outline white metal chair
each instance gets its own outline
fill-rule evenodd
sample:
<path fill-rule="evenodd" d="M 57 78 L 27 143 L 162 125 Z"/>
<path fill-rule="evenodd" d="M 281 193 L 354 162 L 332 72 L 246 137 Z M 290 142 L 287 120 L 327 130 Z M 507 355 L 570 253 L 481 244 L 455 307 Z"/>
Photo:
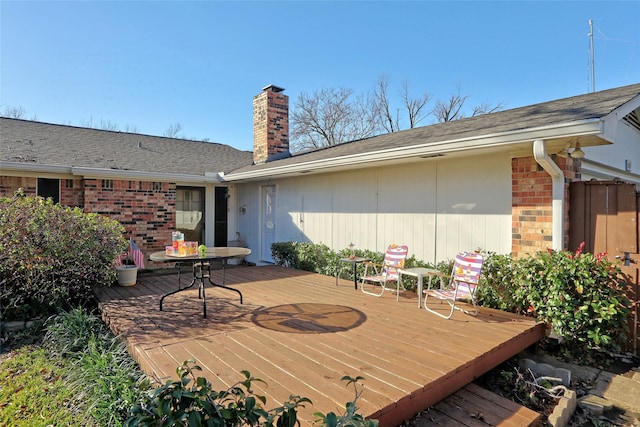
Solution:
<path fill-rule="evenodd" d="M 398 301 L 401 282 L 397 270 L 403 268 L 408 252 L 408 247 L 405 245 L 398 245 L 392 244 L 387 248 L 384 259 L 382 264 L 370 262 L 364 262 L 365 270 L 361 280 L 361 289 L 363 293 L 379 297 L 384 293 L 388 282 L 396 282 L 396 298 Z M 366 290 L 365 287 L 378 286 L 380 287 L 379 291 Z"/>
<path fill-rule="evenodd" d="M 478 312 L 476 294 L 479 283 L 483 262 L 483 258 L 481 254 L 477 253 L 461 253 L 456 256 L 451 275 L 450 289 L 428 289 L 424 291 L 424 305 L 425 309 L 437 315 L 446 319 L 450 319 L 456 309 L 475 316 Z M 450 313 L 446 315 L 428 307 L 428 302 L 430 297 L 445 301 L 450 305 Z M 457 305 L 457 301 L 465 301 L 470 302 L 473 306 L 473 311 L 467 310 Z"/>

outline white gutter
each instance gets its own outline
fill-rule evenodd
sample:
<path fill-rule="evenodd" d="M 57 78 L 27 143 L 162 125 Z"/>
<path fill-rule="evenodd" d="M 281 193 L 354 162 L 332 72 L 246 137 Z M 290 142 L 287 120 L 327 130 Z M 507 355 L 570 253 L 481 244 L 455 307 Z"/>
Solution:
<path fill-rule="evenodd" d="M 564 196 L 565 192 L 564 175 L 562 171 L 552 159 L 547 154 L 544 140 L 540 139 L 535 139 L 533 146 L 533 152 L 536 162 L 552 177 L 552 249 L 558 251 L 563 250 L 564 240 L 564 208 Z"/>
<path fill-rule="evenodd" d="M 225 181 L 238 181 L 246 179 L 267 178 L 295 173 L 301 173 L 339 167 L 349 167 L 355 165 L 383 161 L 399 160 L 408 158 L 450 153 L 474 149 L 485 149 L 530 142 L 534 138 L 560 138 L 564 137 L 602 134 L 602 124 L 600 119 L 588 119 L 582 121 L 543 126 L 535 128 L 491 134 L 433 142 L 427 142 L 408 147 L 398 147 L 390 149 L 348 155 L 335 158 L 327 158 L 304 162 L 263 168 L 236 173 L 232 172 L 225 175 Z"/>

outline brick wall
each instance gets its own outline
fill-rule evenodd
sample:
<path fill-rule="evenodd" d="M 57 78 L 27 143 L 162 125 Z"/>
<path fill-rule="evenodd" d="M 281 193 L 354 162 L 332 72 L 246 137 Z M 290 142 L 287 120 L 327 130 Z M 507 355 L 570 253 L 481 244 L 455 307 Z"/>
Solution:
<path fill-rule="evenodd" d="M 146 256 L 155 251 L 163 251 L 165 246 L 171 244 L 171 232 L 175 230 L 176 218 L 176 183 L 139 181 L 71 178 L 67 179 L 61 178 L 60 183 L 60 205 L 65 206 L 81 207 L 85 212 L 103 214 L 119 221 L 126 229 L 125 237 L 132 237 Z M 0 176 L 0 196 L 10 196 L 21 187 L 26 195 L 36 196 L 37 177 L 22 177 Z"/>
<path fill-rule="evenodd" d="M 261 93 L 255 96 L 253 100 L 254 152 L 253 150 L 254 163 L 259 164 L 271 160 L 289 156 L 289 97 L 279 92 L 283 89 L 270 86 Z"/>
<path fill-rule="evenodd" d="M 84 212 L 92 212 L 106 215 L 119 221 L 126 229 L 125 237 L 133 239 L 146 256 L 155 251 L 163 251 L 165 246 L 171 244 L 171 231 L 175 230 L 176 218 L 176 183 L 118 180 L 84 179 Z"/>
<path fill-rule="evenodd" d="M 61 179 L 60 192 L 60 204 L 64 206 L 77 207 L 84 207 L 83 179 L 72 178 L 74 179 Z"/>
<path fill-rule="evenodd" d="M 25 195 L 36 196 L 37 178 L 33 177 L 22 177 L 4 176 L 0 176 L 0 196 L 10 196 L 14 194 L 18 189 L 22 188 Z"/>
<path fill-rule="evenodd" d="M 553 215 L 552 204 L 553 196 L 552 179 L 546 171 L 532 157 L 512 159 L 512 255 L 517 258 L 540 251 L 546 250 L 552 247 L 552 227 Z M 580 161 L 567 157 L 553 156 L 554 161 L 564 173 L 565 183 L 564 241 L 566 246 L 568 239 L 569 222 L 568 218 L 569 208 L 569 183 L 580 179 Z"/>

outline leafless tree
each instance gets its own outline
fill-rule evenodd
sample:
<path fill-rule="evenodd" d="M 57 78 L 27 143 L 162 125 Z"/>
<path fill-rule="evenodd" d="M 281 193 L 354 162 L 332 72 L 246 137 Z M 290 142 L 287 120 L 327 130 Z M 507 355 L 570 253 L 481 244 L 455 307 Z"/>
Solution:
<path fill-rule="evenodd" d="M 112 120 L 107 120 L 101 119 L 99 129 L 104 130 L 110 131 L 114 131 L 114 132 L 119 130 L 119 126 L 114 122 L 110 121 Z"/>
<path fill-rule="evenodd" d="M 485 102 L 473 107 L 472 116 L 472 117 L 475 116 L 483 114 L 487 114 L 495 112 L 500 111 L 504 108 L 504 103 L 500 103 L 494 106 L 492 106 L 486 102 Z"/>
<path fill-rule="evenodd" d="M 175 123 L 171 125 L 164 131 L 163 136 L 171 138 L 175 138 L 179 135 L 178 134 L 182 129 L 182 125 L 178 122 Z"/>
<path fill-rule="evenodd" d="M 416 127 L 418 123 L 428 116 L 429 112 L 425 112 L 424 109 L 430 99 L 430 95 L 427 92 L 416 98 L 411 97 L 409 90 L 409 86 L 407 81 L 403 81 L 400 97 L 402 101 L 402 108 L 397 108 L 393 114 L 388 93 L 390 78 L 386 75 L 379 76 L 374 94 L 377 101 L 377 111 L 380 124 L 387 132 L 395 132 L 401 130 L 401 110 L 406 113 L 410 128 Z"/>
<path fill-rule="evenodd" d="M 139 133 L 138 129 L 136 125 L 128 124 L 127 123 L 124 127 L 124 132 L 131 133 Z"/>
<path fill-rule="evenodd" d="M 423 110 L 431 98 L 431 97 L 427 92 L 423 93 L 420 97 L 412 98 L 409 93 L 408 83 L 406 80 L 403 84 L 402 97 L 409 121 L 409 128 L 413 129 L 429 114 Z"/>
<path fill-rule="evenodd" d="M 458 85 L 457 92 L 451 94 L 447 101 L 437 101 L 433 109 L 432 113 L 438 123 L 442 123 L 460 119 L 467 117 L 464 111 L 465 104 L 470 95 L 462 96 L 460 85 Z M 492 106 L 485 102 L 471 108 L 471 117 L 503 110 L 503 103 Z"/>
<path fill-rule="evenodd" d="M 296 101 L 291 117 L 291 129 L 292 149 L 296 151 L 335 145 L 372 136 L 378 129 L 376 118 L 377 112 L 370 106 L 375 105 L 375 101 L 366 96 L 353 97 L 353 89 L 341 88 L 321 89 L 310 94 L 301 93 Z"/>
<path fill-rule="evenodd" d="M 14 107 L 10 106 L 6 106 L 2 114 L 2 117 L 17 119 L 24 119 L 24 118 L 26 114 L 26 110 L 21 106 Z"/>
<path fill-rule="evenodd" d="M 117 124 L 109 120 L 101 119 L 99 124 L 94 124 L 93 120 L 93 116 L 90 116 L 88 120 L 83 120 L 80 122 L 80 126 L 83 127 L 103 130 L 112 131 L 118 131 L 119 128 Z"/>
<path fill-rule="evenodd" d="M 468 97 L 460 95 L 460 86 L 458 86 L 457 92 L 450 95 L 447 101 L 438 100 L 435 105 L 432 112 L 437 122 L 440 123 L 452 121 L 458 119 L 465 118 L 462 109 Z"/>

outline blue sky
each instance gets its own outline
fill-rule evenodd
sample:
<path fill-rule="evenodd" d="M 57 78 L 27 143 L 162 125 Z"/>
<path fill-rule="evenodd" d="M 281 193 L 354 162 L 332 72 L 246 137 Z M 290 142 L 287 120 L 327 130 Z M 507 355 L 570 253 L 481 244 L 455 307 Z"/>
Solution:
<path fill-rule="evenodd" d="M 244 150 L 252 150 L 252 98 L 270 83 L 284 88 L 292 107 L 299 94 L 325 88 L 348 87 L 360 93 L 373 89 L 380 75 L 389 75 L 393 96 L 407 80 L 411 94 L 429 93 L 433 100 L 448 98 L 459 86 L 469 105 L 486 102 L 512 108 L 590 92 L 589 19 L 594 23 L 596 91 L 640 82 L 640 1 L 504 1 L 496 2 L 428 1 L 394 2 L 316 1 L 259 2 L 187 1 L 0 1 L 0 113 L 7 107 L 23 107 L 27 119 L 78 126 L 89 123 L 111 122 L 123 129 L 133 125 L 140 134 L 161 135 L 174 123 L 182 124 L 180 136 L 222 143 Z M 420 125 L 434 122 L 428 117 Z"/>

